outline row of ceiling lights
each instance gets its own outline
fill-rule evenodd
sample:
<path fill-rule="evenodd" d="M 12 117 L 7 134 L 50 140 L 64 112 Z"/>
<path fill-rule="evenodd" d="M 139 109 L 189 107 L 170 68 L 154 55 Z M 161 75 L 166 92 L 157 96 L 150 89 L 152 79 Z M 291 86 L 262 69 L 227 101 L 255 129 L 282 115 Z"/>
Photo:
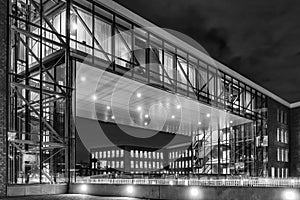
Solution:
<path fill-rule="evenodd" d="M 92 99 L 95 101 L 97 100 L 97 96 L 96 95 L 92 95 Z M 137 93 L 136 95 L 139 99 L 140 98 L 142 97 L 141 93 Z M 142 107 L 140 106 L 138 106 L 137 109 L 137 111 L 140 111 L 138 112 L 142 111 Z M 211 116 L 210 112 L 209 114 L 208 112 L 206 115 L 207 118 L 210 118 Z M 176 107 L 177 109 L 181 109 L 181 105 L 178 104 Z M 108 109 L 106 110 L 110 110 L 112 108 L 109 106 L 105 107 Z M 149 115 L 147 114 L 145 114 L 145 118 L 149 118 Z M 171 118 L 174 119 L 175 119 L 175 115 L 172 115 Z M 143 124 L 146 126 L 149 124 L 146 122 Z M 203 124 L 199 121 L 198 124 L 199 125 Z M 112 116 L 112 119 L 115 119 L 115 116 Z M 234 121 L 230 121 L 230 124 L 234 123 L 232 122 Z"/>

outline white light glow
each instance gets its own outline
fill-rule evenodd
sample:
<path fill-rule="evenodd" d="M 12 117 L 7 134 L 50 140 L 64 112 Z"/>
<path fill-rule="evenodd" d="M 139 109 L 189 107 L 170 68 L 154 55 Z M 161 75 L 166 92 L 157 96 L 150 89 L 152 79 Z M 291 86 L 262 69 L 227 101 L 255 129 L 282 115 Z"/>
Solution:
<path fill-rule="evenodd" d="M 81 185 L 80 188 L 81 192 L 85 193 L 86 191 L 87 193 L 88 186 L 86 185 Z"/>
<path fill-rule="evenodd" d="M 199 125 L 203 124 L 199 121 L 198 124 Z"/>
<path fill-rule="evenodd" d="M 96 95 L 92 95 L 92 98 L 94 101 L 97 100 L 97 96 Z"/>
<path fill-rule="evenodd" d="M 190 193 L 191 197 L 196 197 L 199 195 L 199 191 L 198 188 L 194 187 L 193 187 L 190 189 Z"/>
<path fill-rule="evenodd" d="M 169 185 L 174 185 L 173 181 L 169 181 Z"/>
<path fill-rule="evenodd" d="M 143 124 L 146 126 L 149 124 L 146 122 Z"/>
<path fill-rule="evenodd" d="M 72 23 L 72 26 L 71 26 L 73 30 L 77 30 L 78 26 L 77 27 L 77 23 Z"/>
<path fill-rule="evenodd" d="M 234 121 L 230 121 L 231 125 L 233 122 Z"/>
<path fill-rule="evenodd" d="M 110 117 L 114 120 L 115 118 L 115 116 Z"/>
<path fill-rule="evenodd" d="M 181 105 L 177 105 L 176 108 L 179 109 L 181 108 Z"/>
<path fill-rule="evenodd" d="M 142 96 L 141 93 L 137 93 L 137 97 L 140 98 Z"/>
<path fill-rule="evenodd" d="M 132 185 L 128 185 L 130 186 L 127 186 L 126 190 L 128 194 L 132 194 L 134 191 L 134 187 Z"/>
<path fill-rule="evenodd" d="M 146 113 L 145 118 L 149 118 L 149 115 L 147 114 Z"/>
<path fill-rule="evenodd" d="M 297 194 L 296 191 L 292 190 L 288 190 L 288 188 L 285 192 L 284 190 L 282 194 L 282 199 L 287 200 L 297 200 L 299 199 Z"/>
<path fill-rule="evenodd" d="M 206 117 L 210 118 L 208 117 L 212 116 L 208 113 L 207 115 L 206 113 Z"/>
<path fill-rule="evenodd" d="M 185 185 L 188 186 L 188 182 L 189 184 L 188 180 L 185 180 Z"/>
<path fill-rule="evenodd" d="M 175 119 L 175 115 L 172 115 L 171 118 L 174 119 Z"/>
<path fill-rule="evenodd" d="M 80 77 L 81 82 L 85 82 L 86 81 L 86 77 L 85 76 L 81 76 L 83 77 Z"/>
<path fill-rule="evenodd" d="M 109 110 L 112 108 L 109 106 L 107 106 L 106 109 Z"/>
<path fill-rule="evenodd" d="M 142 109 L 141 105 L 140 107 L 139 105 L 137 108 L 138 111 L 141 111 Z"/>

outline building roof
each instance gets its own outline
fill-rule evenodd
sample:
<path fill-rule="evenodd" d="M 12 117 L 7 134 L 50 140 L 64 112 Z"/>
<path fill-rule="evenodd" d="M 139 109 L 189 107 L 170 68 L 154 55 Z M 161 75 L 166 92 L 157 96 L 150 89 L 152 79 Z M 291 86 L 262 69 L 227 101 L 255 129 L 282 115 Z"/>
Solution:
<path fill-rule="evenodd" d="M 257 90 L 262 93 L 287 107 L 291 108 L 295 108 L 300 106 L 300 102 L 292 103 L 289 102 L 280 97 L 257 84 L 226 66 L 220 62 L 206 54 L 202 51 L 194 47 L 163 29 L 143 18 L 117 3 L 111 0 L 96 0 L 101 4 L 122 16 L 129 19 L 133 21 L 137 24 L 147 29 L 158 36 L 174 45 L 179 47 L 187 52 L 192 55 L 204 61 L 220 70 L 228 74 Z"/>

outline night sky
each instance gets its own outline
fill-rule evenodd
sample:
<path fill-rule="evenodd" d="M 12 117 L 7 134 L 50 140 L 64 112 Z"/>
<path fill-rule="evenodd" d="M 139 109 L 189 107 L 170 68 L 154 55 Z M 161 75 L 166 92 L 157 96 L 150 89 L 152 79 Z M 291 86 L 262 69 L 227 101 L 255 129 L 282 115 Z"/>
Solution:
<path fill-rule="evenodd" d="M 204 47 L 211 56 L 225 64 L 229 67 L 288 101 L 292 103 L 300 100 L 300 1 L 294 0 L 199 0 L 114 0 L 146 19 L 161 27 L 175 30 L 183 33 L 191 37 Z"/>

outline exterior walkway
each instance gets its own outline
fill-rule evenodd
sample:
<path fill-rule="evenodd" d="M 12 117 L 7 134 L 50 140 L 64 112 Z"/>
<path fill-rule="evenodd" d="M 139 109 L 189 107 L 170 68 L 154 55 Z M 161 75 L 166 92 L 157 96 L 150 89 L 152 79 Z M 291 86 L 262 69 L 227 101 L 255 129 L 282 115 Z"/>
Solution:
<path fill-rule="evenodd" d="M 65 194 L 63 195 L 52 195 L 38 196 L 34 196 L 18 197 L 0 198 L 2 200 L 140 200 L 136 198 L 118 197 L 102 197 L 86 195 L 78 194 Z"/>

